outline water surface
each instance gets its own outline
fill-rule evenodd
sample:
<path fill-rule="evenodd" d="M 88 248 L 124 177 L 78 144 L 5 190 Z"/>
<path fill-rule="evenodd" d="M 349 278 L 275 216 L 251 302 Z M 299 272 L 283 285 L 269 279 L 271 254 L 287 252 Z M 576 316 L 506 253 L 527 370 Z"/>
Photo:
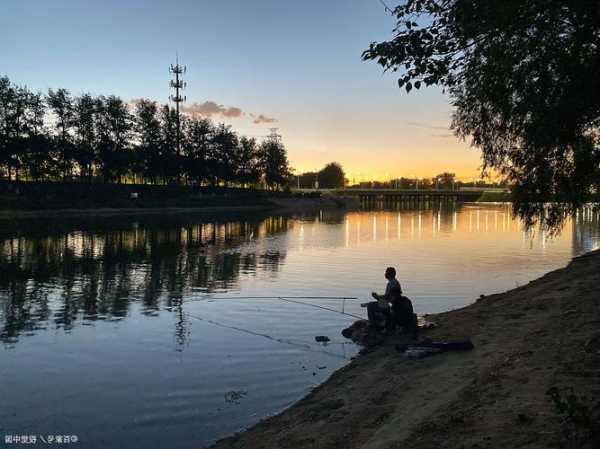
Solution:
<path fill-rule="evenodd" d="M 600 243 L 598 216 L 589 211 L 581 212 L 555 240 L 536 230 L 524 232 L 504 204 L 453 209 L 361 212 L 326 212 L 302 218 L 280 216 L 220 218 L 184 217 L 109 218 L 80 222 L 34 222 L 3 230 L 0 248 L 0 435 L 76 435 L 82 448 L 198 448 L 292 404 L 356 354 L 357 348 L 343 339 L 339 331 L 365 312 L 358 304 L 367 300 L 371 291 L 384 289 L 383 270 L 389 265 L 396 266 L 405 294 L 412 298 L 418 314 L 439 312 L 470 304 L 476 297 L 513 288 L 567 263 L 572 256 L 597 248 Z M 263 296 L 348 296 L 359 300 L 276 299 Z M 332 341 L 327 345 L 314 342 L 315 335 L 328 335 Z"/>

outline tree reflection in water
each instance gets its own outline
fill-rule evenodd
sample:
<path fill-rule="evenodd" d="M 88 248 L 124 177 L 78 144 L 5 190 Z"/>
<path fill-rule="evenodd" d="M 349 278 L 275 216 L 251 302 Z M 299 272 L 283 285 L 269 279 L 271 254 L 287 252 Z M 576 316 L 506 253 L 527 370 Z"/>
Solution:
<path fill-rule="evenodd" d="M 177 315 L 175 334 L 178 343 L 184 345 L 189 335 L 187 320 L 182 308 L 185 296 L 193 292 L 207 293 L 230 289 L 236 286 L 240 275 L 253 276 L 260 272 L 277 272 L 285 257 L 285 249 L 274 249 L 262 243 L 266 237 L 285 232 L 292 226 L 292 220 L 282 217 L 237 221 L 222 221 L 210 222 L 165 220 L 161 217 L 138 222 L 111 220 L 99 226 L 89 224 L 76 230 L 66 230 L 60 234 L 42 235 L 30 232 L 22 236 L 7 238 L 0 242 L 0 269 L 3 274 L 0 280 L 0 341 L 6 344 L 15 344 L 21 334 L 33 334 L 38 330 L 53 326 L 68 332 L 77 324 L 89 324 L 96 320 L 117 320 L 127 316 L 133 302 L 140 302 L 142 313 L 149 316 L 157 316 L 162 308 Z"/>

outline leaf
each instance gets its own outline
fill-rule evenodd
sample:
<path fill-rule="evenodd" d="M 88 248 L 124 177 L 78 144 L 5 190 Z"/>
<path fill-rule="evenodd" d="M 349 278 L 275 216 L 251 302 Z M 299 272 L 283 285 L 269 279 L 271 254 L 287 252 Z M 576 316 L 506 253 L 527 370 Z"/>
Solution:
<path fill-rule="evenodd" d="M 420 89 L 421 85 L 421 82 L 420 81 L 416 81 L 414 85 L 414 86 L 416 89 Z"/>
<path fill-rule="evenodd" d="M 406 85 L 406 92 L 408 93 L 412 90 L 412 86 L 413 87 L 411 82 L 408 82 Z"/>

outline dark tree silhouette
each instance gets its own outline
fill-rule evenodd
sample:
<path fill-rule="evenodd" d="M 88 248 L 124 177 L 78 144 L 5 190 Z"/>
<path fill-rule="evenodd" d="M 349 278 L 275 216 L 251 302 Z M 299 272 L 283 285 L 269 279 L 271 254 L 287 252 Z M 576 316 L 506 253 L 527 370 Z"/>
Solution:
<path fill-rule="evenodd" d="M 14 125 L 13 116 L 14 104 L 16 93 L 8 78 L 2 77 L 0 80 L 0 161 L 3 167 L 10 170 L 10 164 L 11 158 L 10 154 L 13 150 L 15 145 L 14 134 Z M 6 175 L 10 177 L 9 171 Z"/>
<path fill-rule="evenodd" d="M 243 137 L 239 140 L 238 151 L 236 180 L 243 185 L 255 185 L 260 179 L 260 171 L 258 146 L 255 139 L 251 138 Z"/>
<path fill-rule="evenodd" d="M 331 162 L 318 172 L 306 172 L 292 177 L 289 184 L 298 185 L 302 188 L 314 188 L 317 181 L 320 188 L 339 188 L 344 187 L 346 183 L 345 174 L 341 164 L 335 162 Z"/>
<path fill-rule="evenodd" d="M 170 183 L 174 182 L 177 178 L 180 171 L 180 161 L 177 152 L 177 116 L 175 110 L 165 105 L 160 109 L 161 131 L 161 144 L 162 166 L 162 175 L 165 180 Z"/>
<path fill-rule="evenodd" d="M 345 181 L 345 174 L 342 167 L 339 163 L 334 162 L 326 165 L 318 174 L 319 186 L 322 188 L 339 188 L 344 187 Z"/>
<path fill-rule="evenodd" d="M 184 167 L 184 171 L 189 180 L 193 180 L 195 183 L 200 184 L 209 177 L 209 160 L 211 149 L 211 141 L 214 130 L 213 124 L 210 120 L 193 118 L 187 122 L 186 130 L 184 133 L 184 148 L 185 154 Z"/>
<path fill-rule="evenodd" d="M 292 180 L 291 179 L 290 184 L 297 186 L 301 188 L 314 188 L 318 179 L 318 172 L 305 172 L 298 175 Z"/>
<path fill-rule="evenodd" d="M 91 95 L 87 94 L 83 95 L 74 99 L 73 114 L 73 126 L 75 131 L 74 148 L 74 152 L 73 157 L 77 164 L 82 177 L 85 177 L 90 182 L 92 181 L 94 160 L 95 162 L 98 143 L 96 137 L 96 131 L 97 103 Z"/>
<path fill-rule="evenodd" d="M 58 150 L 58 167 L 64 181 L 72 172 L 71 160 L 72 154 L 72 139 L 71 132 L 74 116 L 72 99 L 69 91 L 61 88 L 55 91 L 50 89 L 48 93 L 47 100 L 49 106 L 56 119 L 55 126 L 57 133 L 55 137 L 55 145 Z"/>
<path fill-rule="evenodd" d="M 158 108 L 156 102 L 143 99 L 136 103 L 135 109 L 135 128 L 139 142 L 137 150 L 137 159 L 139 171 L 143 177 L 150 180 L 155 184 L 162 175 L 161 138 L 161 124 L 158 118 Z"/>
<path fill-rule="evenodd" d="M 27 131 L 26 114 L 29 92 L 25 89 L 12 86 L 6 78 L 0 79 L 0 105 L 2 124 L 2 161 L 6 166 L 9 178 L 13 172 L 17 180 L 19 179 L 20 171 L 23 162 L 26 149 L 25 140 L 25 136 Z"/>
<path fill-rule="evenodd" d="M 483 171 L 494 170 L 512 184 L 515 211 L 530 222 L 542 216 L 548 225 L 559 224 L 567 211 L 571 212 L 597 195 L 600 185 L 600 12 L 596 0 L 513 0 L 496 2 L 484 0 L 406 0 L 392 12 L 398 21 L 395 36 L 390 41 L 372 44 L 363 55 L 364 59 L 375 60 L 387 70 L 400 72 L 399 86 L 409 91 L 425 86 L 438 85 L 449 91 L 455 111 L 452 126 L 458 136 L 469 139 L 483 152 Z"/>
<path fill-rule="evenodd" d="M 212 164 L 213 183 L 220 179 L 227 185 L 235 180 L 235 169 L 237 164 L 236 157 L 236 150 L 239 143 L 237 135 L 231 129 L 231 127 L 221 123 L 214 132 L 212 147 Z"/>
<path fill-rule="evenodd" d="M 117 96 L 95 97 L 87 93 L 74 97 L 65 89 L 49 90 L 47 97 L 14 85 L 5 77 L 0 77 L 0 174 L 13 181 L 26 180 L 79 180 L 91 183 L 101 179 L 105 182 L 150 182 L 156 184 L 191 182 L 197 185 L 208 183 L 214 186 L 257 186 L 262 177 L 269 187 L 281 188 L 288 175 L 286 150 L 281 143 L 259 145 L 255 139 L 241 137 L 226 124 L 215 125 L 209 119 L 181 116 L 181 151 L 177 147 L 176 112 L 167 106 L 145 99 L 136 100 L 132 107 Z"/>
<path fill-rule="evenodd" d="M 133 126 L 132 118 L 128 111 L 126 103 L 121 99 L 115 96 L 101 97 L 98 99 L 99 117 L 99 152 L 100 170 L 105 181 L 116 181 L 120 183 L 123 177 L 128 171 L 132 161 L 132 154 L 129 147 Z"/>
<path fill-rule="evenodd" d="M 259 167 L 264 176 L 265 183 L 272 188 L 277 188 L 287 184 L 290 172 L 285 147 L 278 139 L 268 139 L 261 144 L 259 150 Z"/>
<path fill-rule="evenodd" d="M 440 174 L 439 174 L 432 179 L 432 181 L 436 187 L 438 187 L 441 189 L 450 189 L 454 187 L 456 175 L 453 173 L 445 172 Z"/>
<path fill-rule="evenodd" d="M 48 136 L 47 131 L 44 125 L 45 112 L 45 106 L 43 96 L 39 93 L 35 93 L 27 92 L 27 104 L 25 114 L 25 128 L 27 133 L 24 144 L 23 161 L 23 167 L 30 175 L 35 180 L 41 179 L 52 172 L 52 143 Z"/>

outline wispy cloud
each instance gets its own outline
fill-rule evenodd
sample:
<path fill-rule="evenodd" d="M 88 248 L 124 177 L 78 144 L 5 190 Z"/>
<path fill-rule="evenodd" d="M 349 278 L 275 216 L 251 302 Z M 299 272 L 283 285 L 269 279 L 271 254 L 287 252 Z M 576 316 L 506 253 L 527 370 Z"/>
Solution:
<path fill-rule="evenodd" d="M 244 117 L 251 117 L 253 124 L 265 124 L 274 123 L 279 120 L 262 114 L 257 114 L 245 112 L 241 108 L 233 106 L 226 106 L 213 101 L 206 101 L 201 103 L 195 102 L 189 103 L 185 103 L 180 106 L 181 112 L 191 117 L 218 118 L 238 119 Z M 135 109 L 136 105 L 143 100 L 142 98 L 128 100 L 128 104 L 131 109 Z"/>
<path fill-rule="evenodd" d="M 407 125 L 416 127 L 428 129 L 437 130 L 449 131 L 450 128 L 447 126 L 439 126 L 431 125 L 426 123 L 414 122 L 406 122 Z"/>
<path fill-rule="evenodd" d="M 208 117 L 219 116 L 227 118 L 238 118 L 244 115 L 244 114 L 241 108 L 221 105 L 213 101 L 206 101 L 202 103 L 197 103 L 185 104 L 181 106 L 181 111 L 191 116 L 197 116 Z"/>
<path fill-rule="evenodd" d="M 254 114 L 250 114 L 253 119 L 253 123 L 255 124 L 268 123 L 274 123 L 278 121 L 274 118 L 268 117 L 262 114 L 259 114 L 258 116 Z"/>

